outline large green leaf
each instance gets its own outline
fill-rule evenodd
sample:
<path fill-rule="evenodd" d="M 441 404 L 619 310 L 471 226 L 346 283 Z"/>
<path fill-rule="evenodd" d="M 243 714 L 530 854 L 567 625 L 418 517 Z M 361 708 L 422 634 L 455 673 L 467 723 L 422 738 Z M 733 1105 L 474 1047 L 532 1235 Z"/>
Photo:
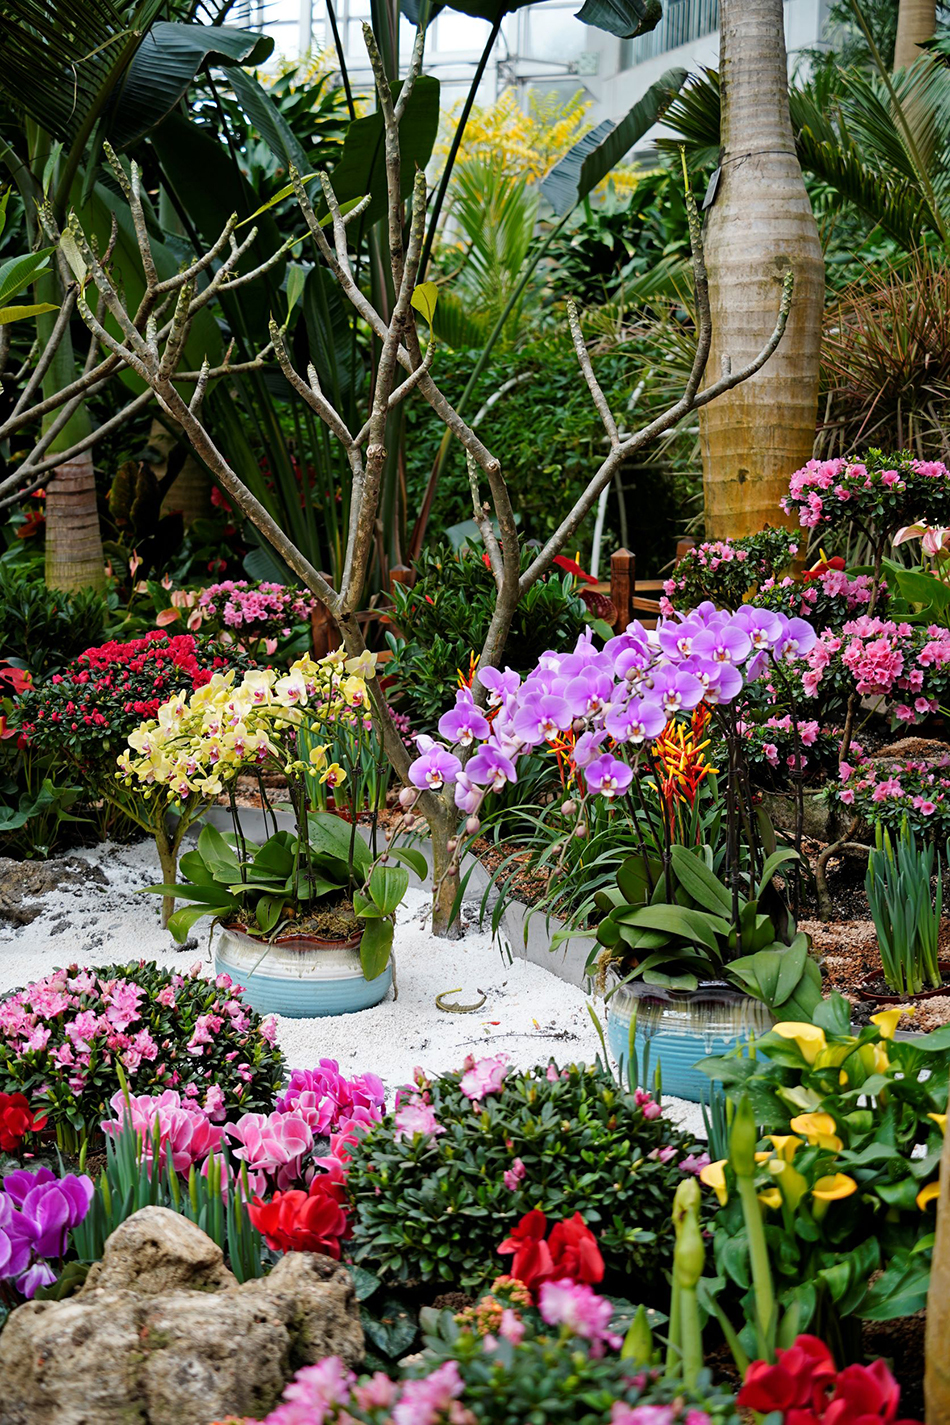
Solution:
<path fill-rule="evenodd" d="M 26 287 L 49 265 L 49 256 L 55 250 L 49 247 L 39 251 L 11 258 L 0 265 L 0 307 L 4 306 L 10 298 L 22 291 Z"/>
<path fill-rule="evenodd" d="M 595 27 L 619 38 L 630 38 L 652 31 L 662 18 L 662 7 L 659 0 L 586 0 L 577 17 L 582 23 Z"/>
<path fill-rule="evenodd" d="M 350 123 L 341 156 L 330 177 L 335 196 L 341 202 L 370 195 L 368 209 L 349 228 L 359 227 L 362 233 L 386 214 L 387 194 L 382 113 L 377 110 Z M 416 81 L 400 123 L 401 187 L 402 198 L 409 198 L 417 169 L 424 169 L 430 159 L 438 129 L 440 85 L 438 79 L 422 74 Z M 400 85 L 396 85 L 393 92 L 398 95 Z"/>
<path fill-rule="evenodd" d="M 368 980 L 376 979 L 384 971 L 389 960 L 393 941 L 393 922 L 387 918 L 364 920 L 360 951 L 361 965 L 364 977 Z"/>
<path fill-rule="evenodd" d="M 117 151 L 126 149 L 160 123 L 175 107 L 186 92 L 199 69 L 204 66 L 249 64 L 254 67 L 265 62 L 274 49 L 274 40 L 257 32 L 226 27 L 161 21 L 154 24 L 142 40 L 106 113 L 106 132 Z M 235 68 L 232 83 L 245 77 Z"/>
<path fill-rule="evenodd" d="M 643 135 L 661 118 L 685 83 L 687 70 L 673 67 L 664 73 L 618 123 L 607 119 L 576 143 L 543 180 L 541 190 L 559 217 L 568 213 L 598 185 Z M 585 9 L 601 0 L 586 0 Z"/>
<path fill-rule="evenodd" d="M 231 86 L 242 109 L 278 161 L 286 172 L 292 164 L 302 177 L 311 171 L 306 156 L 294 133 L 273 101 L 257 80 L 239 68 L 234 68 L 229 76 Z"/>
<path fill-rule="evenodd" d="M 308 815 L 308 825 L 311 844 L 319 854 L 324 854 L 348 864 L 352 845 L 353 867 L 364 874 L 371 862 L 369 850 L 358 832 L 353 837 L 350 825 L 332 813 L 326 812 L 316 812 Z"/>
<path fill-rule="evenodd" d="M 700 912 L 669 904 L 659 904 L 638 910 L 623 917 L 624 923 L 647 929 L 673 933 L 688 941 L 695 941 L 704 946 L 714 954 L 718 954 L 718 942 L 706 916 Z"/>
<path fill-rule="evenodd" d="M 671 863 L 677 879 L 689 896 L 699 904 L 717 914 L 732 919 L 732 899 L 727 889 L 713 872 L 709 870 L 702 856 L 693 850 L 674 844 L 671 848 Z"/>
<path fill-rule="evenodd" d="M 409 880 L 408 872 L 400 866 L 379 866 L 374 868 L 370 877 L 369 888 L 373 901 L 384 915 L 390 915 L 395 911 L 403 899 L 408 888 Z"/>

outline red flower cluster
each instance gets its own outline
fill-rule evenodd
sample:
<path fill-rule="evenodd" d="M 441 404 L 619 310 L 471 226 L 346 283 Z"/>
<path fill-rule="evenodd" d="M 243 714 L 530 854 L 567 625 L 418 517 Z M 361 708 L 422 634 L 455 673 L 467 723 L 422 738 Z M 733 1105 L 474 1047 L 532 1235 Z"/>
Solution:
<path fill-rule="evenodd" d="M 248 1206 L 248 1212 L 252 1223 L 272 1249 L 283 1251 L 307 1251 L 341 1259 L 340 1243 L 352 1234 L 343 1204 L 345 1191 L 342 1179 L 328 1173 L 314 1179 L 308 1192 L 293 1190 L 275 1193 L 268 1203 L 257 1196 Z"/>
<path fill-rule="evenodd" d="M 896 1420 L 900 1394 L 900 1388 L 885 1363 L 879 1359 L 869 1366 L 851 1365 L 838 1373 L 828 1348 L 816 1336 L 800 1335 L 791 1348 L 777 1351 L 777 1364 L 758 1361 L 751 1363 L 736 1401 L 740 1406 L 764 1413 L 777 1410 L 784 1411 L 784 1425 L 909 1425 L 920 1425 L 920 1421 Z"/>
<path fill-rule="evenodd" d="M 539 1209 L 534 1209 L 523 1216 L 515 1229 L 497 1248 L 499 1254 L 514 1254 L 510 1274 L 535 1293 L 545 1281 L 566 1280 L 586 1284 L 596 1284 L 602 1281 L 605 1267 L 596 1239 L 577 1212 L 570 1218 L 555 1224 L 548 1240 L 544 1240 L 547 1227 L 546 1215 Z"/>
<path fill-rule="evenodd" d="M 192 691 L 209 682 L 213 672 L 232 664 L 216 645 L 188 634 L 171 636 L 163 630 L 153 630 L 142 638 L 123 643 L 111 641 L 85 651 L 60 674 L 54 675 L 40 687 L 25 690 L 17 700 L 23 729 L 41 749 L 62 750 L 64 745 L 75 753 L 84 753 L 83 761 L 105 750 L 113 754 L 140 721 L 156 716 L 158 707 L 178 690 Z"/>
<path fill-rule="evenodd" d="M 0 1150 L 12 1153 L 17 1152 L 24 1137 L 28 1133 L 42 1129 L 46 1123 L 46 1117 L 36 1117 L 30 1107 L 29 1101 L 24 1094 L 18 1092 L 10 1094 L 0 1092 Z"/>

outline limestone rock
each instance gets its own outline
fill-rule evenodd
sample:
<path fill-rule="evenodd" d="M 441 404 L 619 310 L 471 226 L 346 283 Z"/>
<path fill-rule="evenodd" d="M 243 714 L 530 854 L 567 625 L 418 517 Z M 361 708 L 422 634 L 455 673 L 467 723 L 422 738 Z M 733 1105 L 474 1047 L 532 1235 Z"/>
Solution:
<path fill-rule="evenodd" d="M 19 861 L 8 858 L 0 858 L 0 920 L 16 925 L 28 925 L 45 911 L 42 897 L 65 886 L 77 886 L 93 881 L 105 886 L 109 884 L 101 869 L 77 857 L 70 856 L 46 861 Z"/>
<path fill-rule="evenodd" d="M 101 1261 L 93 1265 L 79 1295 L 83 1296 L 94 1290 L 132 1290 L 141 1296 L 155 1296 L 181 1288 L 202 1291 L 213 1291 L 236 1285 L 236 1279 L 224 1265 L 222 1250 L 193 1223 L 183 1216 L 162 1207 L 148 1206 L 133 1214 L 108 1238 Z"/>
<path fill-rule="evenodd" d="M 77 1296 L 60 1302 L 29 1302 L 12 1313 L 0 1338 L 0 1425 L 200 1425 L 230 1415 L 261 1417 L 275 1406 L 286 1382 L 299 1366 L 336 1354 L 353 1367 L 363 1359 L 363 1337 L 352 1278 L 342 1265 L 305 1252 L 282 1257 L 268 1277 L 239 1285 L 223 1264 L 221 1252 L 194 1224 L 164 1208 L 148 1207 L 133 1215 L 108 1240 L 104 1255 Z"/>

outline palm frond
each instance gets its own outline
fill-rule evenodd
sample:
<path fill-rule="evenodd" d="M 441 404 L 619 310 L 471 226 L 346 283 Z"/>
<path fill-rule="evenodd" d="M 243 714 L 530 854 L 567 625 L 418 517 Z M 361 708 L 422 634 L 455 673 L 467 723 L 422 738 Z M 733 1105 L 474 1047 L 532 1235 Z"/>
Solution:
<path fill-rule="evenodd" d="M 0 10 L 0 84 L 10 99 L 53 137 L 69 144 L 81 130 L 90 112 L 97 106 L 116 65 L 127 61 L 129 49 L 137 43 L 136 32 L 145 29 L 159 9 L 161 0 L 152 0 L 135 8 L 124 9 L 108 0 L 83 0 L 82 5 L 65 0 L 5 0 Z"/>

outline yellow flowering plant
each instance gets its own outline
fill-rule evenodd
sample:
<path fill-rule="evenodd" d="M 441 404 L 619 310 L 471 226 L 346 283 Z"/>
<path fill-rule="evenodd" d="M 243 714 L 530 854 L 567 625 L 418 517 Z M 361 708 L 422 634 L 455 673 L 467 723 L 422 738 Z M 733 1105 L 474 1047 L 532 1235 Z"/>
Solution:
<path fill-rule="evenodd" d="M 756 1043 L 701 1062 L 701 1068 L 723 1085 L 736 1121 L 740 1106 L 753 1130 L 739 1161 L 734 1153 L 703 1170 L 702 1179 L 721 1205 L 714 1222 L 714 1250 L 718 1276 L 709 1289 L 712 1297 L 729 1281 L 743 1289 L 746 1324 L 738 1337 L 746 1351 L 773 1348 L 787 1316 L 791 1332 L 809 1330 L 838 1347 L 843 1360 L 859 1349 L 859 1319 L 885 1320 L 914 1313 L 926 1302 L 934 1224 L 933 1199 L 945 1127 L 950 1063 L 950 1029 L 899 1041 L 894 1035 L 903 1010 L 885 1010 L 857 1032 L 851 1030 L 849 1002 L 836 993 L 820 1003 L 809 1022 L 782 1021 Z M 777 1306 L 764 1320 L 754 1283 L 756 1241 L 768 1257 Z"/>
<path fill-rule="evenodd" d="M 231 807 L 233 829 L 228 835 L 207 824 L 198 837 L 197 847 L 180 858 L 185 882 L 166 881 L 146 890 L 187 902 L 167 921 L 175 938 L 183 942 L 197 920 L 205 915 L 264 939 L 303 934 L 344 941 L 359 935 L 364 974 L 372 979 L 384 969 L 391 951 L 394 913 L 409 883 L 406 869 L 375 859 L 357 829 L 357 809 L 351 808 L 348 822 L 327 810 L 311 810 L 317 787 L 331 787 L 338 807 L 345 801 L 351 771 L 334 757 L 339 746 L 359 746 L 369 718 L 367 679 L 375 674 L 372 656 L 349 660 L 338 650 L 318 662 L 309 657 L 298 659 L 285 674 L 272 668 L 248 670 L 238 682 L 233 671 L 218 674 L 189 696 L 177 694 L 128 737 L 129 748 L 119 759 L 119 778 L 146 798 L 159 798 L 190 815 L 225 794 Z M 278 772 L 285 778 L 295 829 L 278 828 L 261 846 L 248 840 L 242 830 L 234 783 L 241 774 L 257 775 L 265 817 L 269 810 L 263 774 Z M 419 853 L 391 850 L 384 856 L 414 865 Z M 357 731 L 349 743 L 339 737 L 342 729 Z"/>

